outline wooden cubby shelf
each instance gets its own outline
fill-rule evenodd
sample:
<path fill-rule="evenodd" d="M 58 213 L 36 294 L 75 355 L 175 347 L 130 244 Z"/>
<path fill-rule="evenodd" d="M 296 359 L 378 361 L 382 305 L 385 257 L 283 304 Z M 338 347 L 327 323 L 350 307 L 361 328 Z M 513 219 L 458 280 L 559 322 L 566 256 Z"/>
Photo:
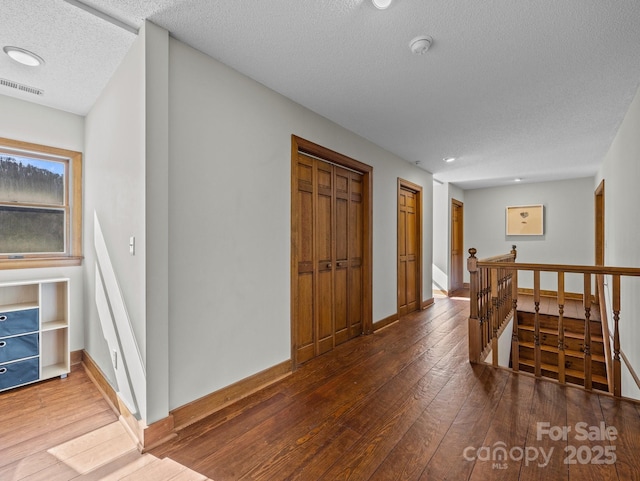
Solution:
<path fill-rule="evenodd" d="M 0 391 L 55 377 L 66 377 L 70 370 L 69 333 L 69 279 L 61 278 L 0 284 Z"/>

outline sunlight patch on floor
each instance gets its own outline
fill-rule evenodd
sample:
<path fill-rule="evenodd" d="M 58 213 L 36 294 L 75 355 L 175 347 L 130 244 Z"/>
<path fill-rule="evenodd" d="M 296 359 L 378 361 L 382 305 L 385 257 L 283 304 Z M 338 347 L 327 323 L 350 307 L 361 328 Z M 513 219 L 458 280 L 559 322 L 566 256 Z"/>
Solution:
<path fill-rule="evenodd" d="M 49 462 L 47 466 L 38 473 L 38 479 L 73 479 L 109 481 L 208 481 L 208 478 L 168 458 L 159 459 L 149 454 L 139 454 L 136 445 L 120 422 L 115 422 L 101 428 L 49 449 L 47 453 L 56 459 L 55 463 Z M 23 478 L 13 478 L 17 481 Z"/>

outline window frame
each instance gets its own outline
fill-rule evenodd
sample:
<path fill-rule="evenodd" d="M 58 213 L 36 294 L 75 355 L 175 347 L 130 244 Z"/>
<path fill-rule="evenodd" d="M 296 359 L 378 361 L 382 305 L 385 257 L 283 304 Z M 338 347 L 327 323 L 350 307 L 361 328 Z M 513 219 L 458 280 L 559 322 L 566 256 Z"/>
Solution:
<path fill-rule="evenodd" d="M 0 137 L 0 147 L 4 147 L 22 156 L 36 158 L 40 155 L 45 159 L 52 156 L 60 159 L 67 164 L 65 169 L 66 181 L 64 208 L 66 212 L 64 253 L 57 254 L 25 253 L 16 258 L 9 254 L 0 255 L 0 270 L 30 268 L 77 266 L 81 265 L 83 260 L 82 245 L 82 153 L 75 151 Z"/>

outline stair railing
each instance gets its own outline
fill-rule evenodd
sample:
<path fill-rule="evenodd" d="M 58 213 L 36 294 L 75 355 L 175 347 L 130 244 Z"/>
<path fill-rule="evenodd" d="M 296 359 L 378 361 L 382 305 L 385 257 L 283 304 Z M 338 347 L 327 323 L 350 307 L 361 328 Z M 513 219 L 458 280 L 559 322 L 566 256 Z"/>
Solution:
<path fill-rule="evenodd" d="M 519 342 L 517 316 L 518 290 L 518 273 L 524 271 L 533 272 L 534 332 L 534 376 L 541 377 L 542 368 L 540 339 L 540 272 L 549 272 L 557 274 L 558 332 L 558 381 L 564 385 L 566 381 L 564 352 L 565 348 L 564 309 L 565 305 L 565 274 L 572 273 L 583 275 L 583 306 L 585 318 L 584 331 L 584 388 L 591 391 L 593 385 L 591 347 L 592 339 L 590 319 L 593 299 L 592 278 L 599 276 L 610 276 L 613 322 L 613 346 L 611 374 L 612 381 L 610 391 L 617 397 L 621 397 L 621 360 L 619 324 L 620 320 L 621 292 L 620 286 L 621 276 L 640 277 L 640 268 L 523 263 L 515 263 L 516 254 L 514 247 L 510 254 L 480 260 L 476 258 L 477 250 L 473 248 L 469 250 L 468 268 L 470 276 L 469 360 L 475 363 L 483 362 L 492 350 L 492 365 L 498 366 L 498 337 L 500 329 L 512 316 L 514 320 L 512 336 L 512 369 L 517 372 L 519 363 Z M 512 304 L 507 312 L 505 304 L 510 299 Z M 605 345 L 609 342 L 609 338 L 603 338 Z"/>
<path fill-rule="evenodd" d="M 475 362 L 481 362 L 492 352 L 494 365 L 498 366 L 498 338 L 507 321 L 512 317 L 516 306 L 513 302 L 515 292 L 517 295 L 517 277 L 513 276 L 514 270 L 501 267 L 505 264 L 513 264 L 517 256 L 516 246 L 514 245 L 510 253 L 485 259 L 481 261 L 474 256 L 478 251 L 474 248 L 469 249 L 470 256 L 467 262 L 470 278 L 470 308 L 469 331 L 469 345 L 470 361 Z M 487 262 L 491 263 L 492 268 L 484 268 L 481 264 Z"/>

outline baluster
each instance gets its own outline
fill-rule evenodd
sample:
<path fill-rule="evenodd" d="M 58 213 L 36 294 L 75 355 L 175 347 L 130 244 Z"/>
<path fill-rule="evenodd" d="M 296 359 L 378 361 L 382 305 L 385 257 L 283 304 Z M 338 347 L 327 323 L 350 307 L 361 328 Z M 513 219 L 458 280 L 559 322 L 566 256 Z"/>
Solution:
<path fill-rule="evenodd" d="M 511 310 L 511 272 L 505 269 L 505 285 L 504 283 L 505 288 L 504 292 L 505 306 L 505 319 Z"/>
<path fill-rule="evenodd" d="M 541 360 L 540 337 L 540 321 L 539 317 L 540 301 L 540 271 L 534 271 L 533 275 L 534 281 L 534 304 L 535 308 L 534 323 L 534 373 L 536 377 L 541 377 Z"/>
<path fill-rule="evenodd" d="M 489 269 L 483 269 L 484 287 L 483 293 L 484 301 L 484 306 L 485 306 L 483 319 L 484 325 L 484 338 L 483 349 L 487 346 L 490 341 L 491 337 L 490 338 L 491 325 L 490 321 L 492 312 L 491 300 L 490 299 Z"/>
<path fill-rule="evenodd" d="M 481 351 L 483 350 L 486 344 L 485 327 L 486 304 L 484 299 L 485 293 L 485 269 L 480 269 L 479 274 L 480 289 L 479 294 L 479 298 L 480 312 L 479 316 L 481 341 Z"/>
<path fill-rule="evenodd" d="M 500 323 L 499 319 L 500 315 L 500 312 L 498 308 L 499 301 L 498 268 L 492 268 L 490 273 L 491 277 L 491 294 L 493 310 L 492 321 L 492 330 L 493 328 L 491 343 L 492 341 L 492 362 L 494 367 L 498 367 L 498 330 Z"/>
<path fill-rule="evenodd" d="M 586 390 L 592 390 L 592 375 L 591 352 L 591 328 L 590 323 L 591 299 L 592 295 L 591 290 L 591 274 L 585 273 L 584 276 L 584 302 L 583 300 L 585 314 L 584 337 L 584 386 Z"/>
<path fill-rule="evenodd" d="M 519 340 L 517 306 L 518 300 L 517 286 L 518 284 L 518 271 L 514 269 L 513 271 L 511 283 L 512 295 L 513 323 L 512 338 L 512 367 L 513 371 L 518 372 L 519 370 Z"/>
<path fill-rule="evenodd" d="M 505 322 L 509 313 L 511 309 L 511 303 L 509 302 L 510 286 L 510 275 L 507 270 L 503 268 L 503 291 L 502 295 L 503 303 L 503 314 L 501 318 L 501 322 Z"/>
<path fill-rule="evenodd" d="M 565 341 L 564 318 L 565 290 L 565 282 L 564 272 L 558 272 L 558 295 L 557 299 L 558 303 L 558 373 L 558 379 L 561 384 L 565 384 L 566 380 L 565 371 Z"/>
<path fill-rule="evenodd" d="M 620 346 L 619 324 L 620 302 L 620 276 L 615 274 L 612 278 L 613 289 L 612 296 L 612 305 L 614 324 L 614 354 L 613 365 L 614 387 L 614 396 L 621 397 L 621 369 Z"/>
<path fill-rule="evenodd" d="M 508 301 L 508 293 L 510 292 L 509 287 L 509 276 L 505 268 L 502 269 L 503 275 L 503 290 L 502 294 L 503 304 L 503 313 L 501 321 L 504 322 L 511 307 L 510 303 Z"/>
<path fill-rule="evenodd" d="M 498 313 L 497 317 L 498 323 L 498 328 L 503 320 L 502 313 L 503 315 L 503 282 L 502 269 L 497 267 L 497 272 L 496 276 L 498 285 L 497 293 L 498 305 Z"/>

